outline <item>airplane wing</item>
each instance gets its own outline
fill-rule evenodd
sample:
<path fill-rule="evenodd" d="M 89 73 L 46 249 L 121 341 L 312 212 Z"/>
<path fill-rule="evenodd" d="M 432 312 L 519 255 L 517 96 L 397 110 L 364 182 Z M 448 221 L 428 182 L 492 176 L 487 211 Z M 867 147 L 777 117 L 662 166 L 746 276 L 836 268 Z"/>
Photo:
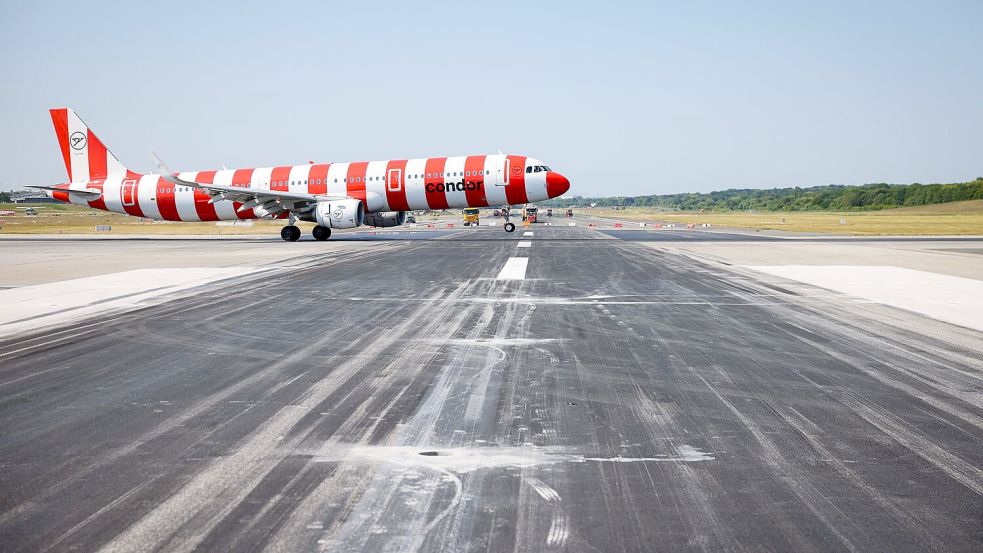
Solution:
<path fill-rule="evenodd" d="M 237 211 L 243 211 L 254 208 L 260 208 L 268 214 L 274 216 L 286 211 L 306 211 L 319 201 L 347 199 L 348 195 L 319 195 L 304 193 L 222 185 L 185 180 L 180 178 L 168 168 L 153 151 L 151 151 L 161 176 L 167 181 L 175 185 L 197 188 L 205 192 L 211 196 L 209 203 L 214 203 L 225 200 L 229 200 L 243 203 Z"/>

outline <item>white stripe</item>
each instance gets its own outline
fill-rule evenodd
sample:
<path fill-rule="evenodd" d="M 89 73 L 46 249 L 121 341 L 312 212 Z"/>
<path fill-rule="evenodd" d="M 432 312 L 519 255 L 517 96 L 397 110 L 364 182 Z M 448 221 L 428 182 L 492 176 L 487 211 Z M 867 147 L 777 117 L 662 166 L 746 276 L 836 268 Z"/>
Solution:
<path fill-rule="evenodd" d="M 525 231 L 523 234 L 524 237 L 528 236 L 532 236 L 535 234 L 531 231 Z"/>
<path fill-rule="evenodd" d="M 371 207 L 379 211 L 389 211 L 388 200 L 386 195 L 384 177 L 388 161 L 370 161 L 367 166 L 365 181 L 366 186 L 367 208 Z"/>
<path fill-rule="evenodd" d="M 444 170 L 444 181 L 445 185 L 451 185 L 465 180 L 463 174 L 466 161 L 466 157 L 460 156 L 447 158 Z M 445 189 L 445 195 L 449 208 L 461 208 L 468 207 L 465 190 L 458 191 L 455 189 Z"/>
<path fill-rule="evenodd" d="M 291 167 L 288 178 L 288 191 L 292 193 L 299 193 L 304 194 L 308 193 L 306 180 L 308 181 L 311 164 L 299 165 Z"/>
<path fill-rule="evenodd" d="M 270 181 L 274 167 L 266 167 L 264 168 L 258 168 L 254 170 L 251 178 L 250 187 L 260 190 L 270 190 Z"/>
<path fill-rule="evenodd" d="M 423 174 L 424 174 L 426 160 L 418 158 L 408 160 L 405 171 L 405 185 L 408 207 L 412 210 L 428 209 L 428 205 L 426 199 Z"/>
<path fill-rule="evenodd" d="M 200 219 L 195 208 L 194 193 L 195 188 L 187 187 L 182 185 L 178 185 L 173 187 L 175 188 L 175 203 L 180 221 L 199 221 Z M 197 172 L 183 172 L 178 174 L 181 180 L 194 181 L 197 179 Z"/>
<path fill-rule="evenodd" d="M 487 201 L 490 206 L 498 206 L 507 204 L 507 200 L 504 186 L 495 185 L 499 176 L 498 172 L 504 163 L 503 156 L 495 155 L 488 155 L 485 159 L 485 169 L 487 174 L 484 177 L 484 188 Z"/>
<path fill-rule="evenodd" d="M 67 110 L 68 121 L 69 147 L 68 145 L 71 170 L 71 182 L 87 182 L 89 178 L 88 139 L 88 130 L 85 125 L 72 109 Z M 77 150 L 72 145 L 72 135 L 76 133 L 80 133 L 85 137 L 84 146 Z"/>
<path fill-rule="evenodd" d="M 223 200 L 214 204 L 219 220 L 238 220 L 233 202 L 228 200 Z M 235 172 L 234 170 L 224 169 L 226 170 L 217 171 L 212 182 L 217 185 L 230 186 Z"/>
<path fill-rule="evenodd" d="M 122 177 L 108 177 L 105 181 L 103 187 L 103 198 L 108 211 L 119 213 L 126 213 L 122 206 L 121 189 Z"/>
<path fill-rule="evenodd" d="M 517 247 L 522 248 L 527 248 L 531 247 L 532 242 L 530 241 L 519 241 L 517 245 Z"/>
<path fill-rule="evenodd" d="M 525 279 L 525 275 L 529 257 L 510 257 L 507 261 L 499 273 L 497 277 L 498 280 L 520 280 Z"/>
<path fill-rule="evenodd" d="M 344 180 L 347 176 L 347 174 L 350 163 L 346 162 L 334 163 L 329 166 L 327 193 L 331 195 L 347 195 L 347 190 Z"/>
<path fill-rule="evenodd" d="M 137 185 L 138 204 L 145 217 L 161 220 L 162 218 L 156 200 L 157 185 L 159 180 L 159 175 L 143 175 Z"/>

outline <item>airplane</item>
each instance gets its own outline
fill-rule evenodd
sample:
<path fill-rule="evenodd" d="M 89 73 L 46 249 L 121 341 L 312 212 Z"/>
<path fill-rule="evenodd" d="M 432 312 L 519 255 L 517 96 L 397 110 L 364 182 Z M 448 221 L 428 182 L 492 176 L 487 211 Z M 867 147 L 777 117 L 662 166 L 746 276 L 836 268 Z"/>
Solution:
<path fill-rule="evenodd" d="M 58 108 L 49 110 L 70 181 L 50 186 L 31 186 L 60 201 L 133 216 L 172 221 L 209 221 L 255 219 L 287 219 L 280 236 L 284 241 L 296 241 L 302 236 L 295 220 L 317 223 L 311 234 L 317 240 L 328 240 L 332 229 L 347 229 L 361 226 L 392 227 L 404 224 L 407 211 L 456 209 L 524 204 L 559 197 L 570 188 L 569 180 L 540 161 L 526 156 L 506 154 L 313 164 L 274 167 L 173 172 L 152 152 L 158 173 L 140 174 L 127 169 L 71 108 Z M 504 230 L 513 232 L 516 225 L 506 220 Z"/>

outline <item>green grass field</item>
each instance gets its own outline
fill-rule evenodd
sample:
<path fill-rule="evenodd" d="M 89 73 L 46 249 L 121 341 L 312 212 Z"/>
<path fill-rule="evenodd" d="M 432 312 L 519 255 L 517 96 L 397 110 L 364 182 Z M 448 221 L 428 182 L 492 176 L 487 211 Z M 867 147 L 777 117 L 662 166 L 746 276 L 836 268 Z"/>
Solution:
<path fill-rule="evenodd" d="M 709 224 L 714 227 L 725 227 L 758 230 L 775 230 L 860 235 L 983 235 L 983 200 L 968 201 L 867 212 L 732 212 L 718 213 L 668 212 L 653 208 L 629 208 L 617 211 L 607 208 L 596 208 L 590 211 L 596 215 L 634 221 Z M 199 235 L 278 234 L 284 223 L 280 221 L 250 221 L 235 224 L 158 222 L 66 204 L 45 204 L 35 206 L 38 216 L 25 216 L 21 204 L 0 204 L 0 211 L 17 211 L 16 215 L 0 216 L 0 234 L 176 234 Z M 110 233 L 96 232 L 96 226 L 112 226 Z M 297 223 L 307 231 L 311 223 Z"/>
<path fill-rule="evenodd" d="M 198 235 L 278 234 L 285 222 L 279 221 L 243 221 L 235 224 L 227 223 L 219 225 L 214 222 L 192 223 L 154 221 L 68 204 L 44 204 L 28 206 L 21 204 L 0 204 L 0 211 L 17 211 L 17 215 L 9 216 L 0 216 L 0 234 L 175 234 Z M 35 216 L 25 216 L 23 207 L 34 207 L 39 213 Z M 98 232 L 95 227 L 108 225 L 112 229 L 108 232 Z M 301 227 L 314 225 L 306 223 L 298 223 Z"/>
<path fill-rule="evenodd" d="M 608 208 L 595 208 L 590 211 L 595 215 L 635 221 L 709 224 L 714 227 L 725 227 L 758 230 L 780 230 L 792 232 L 808 232 L 859 235 L 983 235 L 983 200 L 968 201 L 875 211 L 857 212 L 725 212 L 720 213 L 670 212 L 652 208 L 628 208 L 616 211 Z"/>

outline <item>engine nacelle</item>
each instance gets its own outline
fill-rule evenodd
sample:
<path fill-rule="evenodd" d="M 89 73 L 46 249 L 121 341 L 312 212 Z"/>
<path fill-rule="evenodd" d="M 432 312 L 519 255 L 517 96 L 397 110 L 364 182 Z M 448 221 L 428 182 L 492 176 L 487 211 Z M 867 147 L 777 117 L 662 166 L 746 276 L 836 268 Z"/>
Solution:
<path fill-rule="evenodd" d="M 355 228 L 365 223 L 365 211 L 362 202 L 356 199 L 346 199 L 344 200 L 318 202 L 314 210 L 314 221 L 319 225 L 330 228 L 342 229 Z"/>
<path fill-rule="evenodd" d="M 404 225 L 406 218 L 406 212 L 402 211 L 392 211 L 390 212 L 379 212 L 367 213 L 365 216 L 365 224 L 374 227 L 392 227 Z"/>

